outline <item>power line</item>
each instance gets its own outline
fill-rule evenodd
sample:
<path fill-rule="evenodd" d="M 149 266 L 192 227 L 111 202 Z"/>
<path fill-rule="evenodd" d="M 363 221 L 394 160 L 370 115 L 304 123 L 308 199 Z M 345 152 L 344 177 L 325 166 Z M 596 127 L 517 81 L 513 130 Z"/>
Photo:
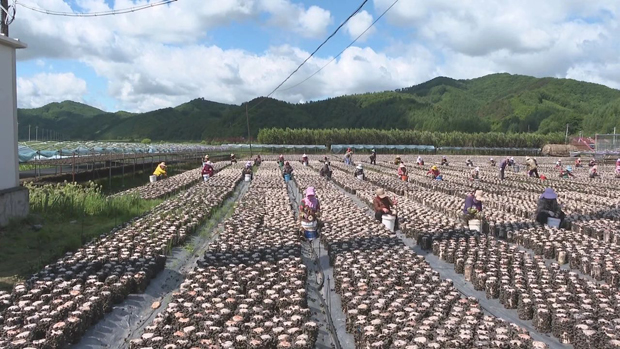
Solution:
<path fill-rule="evenodd" d="M 334 61 L 341 55 L 349 48 L 354 44 L 384 16 L 399 0 L 395 0 L 376 20 L 372 22 L 370 26 L 367 28 L 348 45 L 327 63 L 315 72 L 300 82 L 288 88 L 282 89 L 282 91 L 286 91 L 294 88 L 302 84 L 307 81 L 320 72 L 326 67 Z"/>
<path fill-rule="evenodd" d="M 86 13 L 64 12 L 49 10 L 27 5 L 20 2 L 17 2 L 19 5 L 30 10 L 41 13 L 49 15 L 71 17 L 95 17 L 115 15 L 130 13 L 139 11 L 147 9 L 154 7 L 168 4 L 179 0 L 163 0 L 163 1 L 123 9 L 115 10 L 102 11 L 98 12 Z"/>
<path fill-rule="evenodd" d="M 287 81 L 311 58 L 312 58 L 317 51 L 323 46 L 354 16 L 359 12 L 368 1 L 369 0 L 364 0 L 360 6 L 336 28 L 334 32 L 325 39 L 307 58 L 272 91 L 262 100 L 260 101 L 249 110 L 251 110 L 255 108 L 272 95 Z"/>

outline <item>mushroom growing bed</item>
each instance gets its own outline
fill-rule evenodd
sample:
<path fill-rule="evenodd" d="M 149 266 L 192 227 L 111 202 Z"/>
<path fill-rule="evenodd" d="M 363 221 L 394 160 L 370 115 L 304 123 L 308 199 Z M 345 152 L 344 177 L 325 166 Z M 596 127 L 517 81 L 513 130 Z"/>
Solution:
<path fill-rule="evenodd" d="M 131 195 L 135 194 L 144 199 L 157 199 L 185 189 L 203 180 L 201 173 L 201 168 L 190 170 L 177 175 L 172 176 L 168 178 L 161 179 L 155 182 L 151 182 L 141 186 L 117 193 L 111 196 L 116 196 Z M 230 164 L 226 162 L 218 162 L 213 166 L 216 173 L 229 166 Z M 212 179 L 219 183 L 221 181 L 216 178 L 222 178 L 215 176 Z M 234 166 L 241 173 L 241 165 Z"/>
<path fill-rule="evenodd" d="M 476 299 L 463 297 L 449 280 L 442 280 L 424 259 L 403 244 L 397 237 L 368 215 L 366 211 L 355 204 L 332 183 L 320 178 L 316 172 L 307 168 L 295 169 L 295 181 L 302 188 L 313 186 L 317 188 L 317 194 L 322 203 L 322 219 L 325 225 L 322 231 L 321 240 L 328 250 L 329 257 L 334 269 L 334 288 L 341 297 L 348 331 L 354 335 L 356 347 L 361 348 L 475 348 L 504 347 L 519 348 L 546 347 L 544 343 L 534 341 L 525 330 L 495 317 L 485 316 Z"/>
<path fill-rule="evenodd" d="M 164 202 L 145 215 L 114 229 L 107 235 L 101 236 L 72 253 L 68 253 L 56 262 L 47 266 L 24 282 L 16 285 L 11 293 L 0 292 L 0 348 L 59 348 L 78 341 L 86 330 L 110 311 L 113 305 L 122 302 L 128 294 L 144 291 L 152 278 L 163 269 L 170 248 L 184 243 L 189 235 L 193 233 L 231 193 L 240 176 L 238 170 L 228 169 L 220 172 L 211 182 L 201 183 Z"/>
<path fill-rule="evenodd" d="M 263 164 L 257 172 L 246 195 L 240 200 L 232 216 L 224 222 L 219 238 L 213 242 L 194 270 L 190 272 L 171 302 L 145 330 L 141 336 L 131 341 L 130 348 L 188 348 L 192 347 L 219 348 L 313 348 L 318 334 L 318 324 L 310 320 L 305 284 L 307 270 L 301 260 L 301 244 L 297 234 L 298 228 L 289 200 L 287 189 L 275 164 Z"/>

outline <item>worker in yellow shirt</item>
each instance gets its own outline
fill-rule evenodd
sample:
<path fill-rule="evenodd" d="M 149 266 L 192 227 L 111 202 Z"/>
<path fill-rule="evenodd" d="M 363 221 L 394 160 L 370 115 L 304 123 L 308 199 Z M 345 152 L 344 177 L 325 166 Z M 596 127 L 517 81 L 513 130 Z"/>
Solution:
<path fill-rule="evenodd" d="M 167 177 L 167 167 L 165 163 L 166 162 L 163 162 L 159 164 L 153 173 L 157 178 L 158 180 L 164 178 L 162 177 Z"/>

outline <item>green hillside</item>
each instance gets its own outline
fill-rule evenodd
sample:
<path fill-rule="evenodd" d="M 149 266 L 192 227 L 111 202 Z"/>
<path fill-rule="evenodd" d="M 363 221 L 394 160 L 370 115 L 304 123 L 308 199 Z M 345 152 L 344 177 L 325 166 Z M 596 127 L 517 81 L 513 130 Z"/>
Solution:
<path fill-rule="evenodd" d="M 613 131 L 613 127 L 620 127 L 620 91 L 596 84 L 566 79 L 542 78 L 505 74 L 494 74 L 475 79 L 462 80 L 440 77 L 418 85 L 393 91 L 343 96 L 301 104 L 293 104 L 273 99 L 257 99 L 249 102 L 251 133 L 255 138 L 261 128 L 279 127 L 324 129 L 329 128 L 410 129 L 421 131 L 442 132 L 456 131 L 469 133 L 488 132 L 533 132 L 545 134 L 563 131 L 568 123 L 572 134 L 582 130 L 587 134 Z M 40 108 L 18 110 L 19 124 L 37 126 L 67 134 L 73 139 L 102 139 L 207 140 L 247 136 L 245 105 L 230 105 L 197 99 L 176 107 L 135 114 L 123 112 L 107 113 L 95 108 L 75 102 L 52 103 Z M 27 127 L 20 127 L 20 138 L 27 137 Z"/>

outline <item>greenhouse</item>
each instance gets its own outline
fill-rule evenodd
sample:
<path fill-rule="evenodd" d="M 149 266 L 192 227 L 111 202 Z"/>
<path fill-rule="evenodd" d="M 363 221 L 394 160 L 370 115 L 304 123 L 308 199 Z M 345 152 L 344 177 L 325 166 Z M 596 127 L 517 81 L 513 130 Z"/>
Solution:
<path fill-rule="evenodd" d="M 35 160 L 58 159 L 76 156 L 119 154 L 156 154 L 169 153 L 192 152 L 202 152 L 216 150 L 221 150 L 221 147 L 181 144 L 151 144 L 129 143 L 97 142 L 25 142 L 18 145 L 19 163 Z"/>

